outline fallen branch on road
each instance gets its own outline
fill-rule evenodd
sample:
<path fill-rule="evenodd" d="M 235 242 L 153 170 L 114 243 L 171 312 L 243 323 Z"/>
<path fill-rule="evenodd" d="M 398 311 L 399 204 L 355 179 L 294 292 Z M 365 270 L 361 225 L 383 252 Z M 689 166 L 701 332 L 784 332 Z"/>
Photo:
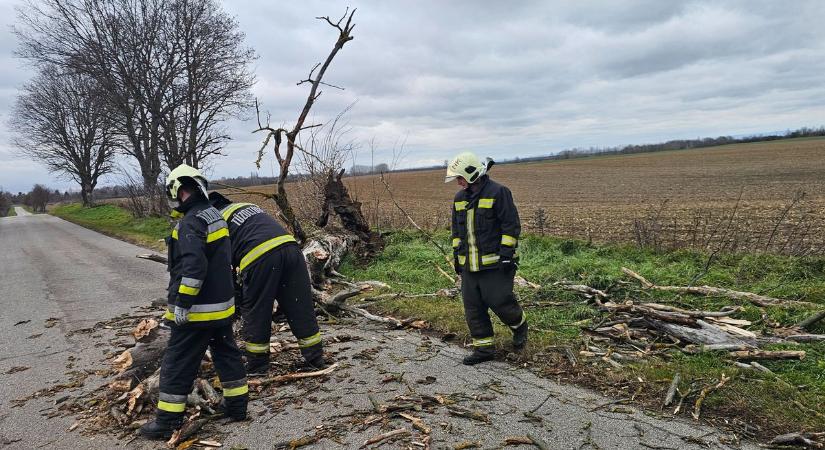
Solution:
<path fill-rule="evenodd" d="M 141 259 L 145 259 L 164 264 L 167 264 L 168 262 L 167 258 L 159 255 L 153 254 L 139 254 L 135 256 Z"/>
<path fill-rule="evenodd" d="M 367 440 L 360 448 L 365 448 L 371 445 L 383 442 L 390 439 L 410 436 L 411 432 L 405 428 L 400 428 L 374 437 Z"/>

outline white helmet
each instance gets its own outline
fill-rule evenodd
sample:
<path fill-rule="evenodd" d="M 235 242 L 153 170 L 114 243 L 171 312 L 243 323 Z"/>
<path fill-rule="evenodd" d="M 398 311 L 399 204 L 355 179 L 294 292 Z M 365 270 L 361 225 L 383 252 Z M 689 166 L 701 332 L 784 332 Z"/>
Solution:
<path fill-rule="evenodd" d="M 204 198 L 208 198 L 207 187 L 208 189 L 208 182 L 205 176 L 198 170 L 185 164 L 181 164 L 169 173 L 165 182 L 167 196 L 171 202 L 178 203 L 178 196 L 179 188 L 185 184 L 194 185 L 202 192 Z M 174 208 L 177 205 L 169 205 Z"/>
<path fill-rule="evenodd" d="M 483 162 L 472 152 L 463 152 L 452 159 L 447 167 L 447 174 L 445 178 L 445 183 L 451 182 L 460 177 L 464 179 L 467 183 L 471 184 L 477 181 L 480 177 L 484 175 L 492 165 L 492 159 L 488 158 Z"/>

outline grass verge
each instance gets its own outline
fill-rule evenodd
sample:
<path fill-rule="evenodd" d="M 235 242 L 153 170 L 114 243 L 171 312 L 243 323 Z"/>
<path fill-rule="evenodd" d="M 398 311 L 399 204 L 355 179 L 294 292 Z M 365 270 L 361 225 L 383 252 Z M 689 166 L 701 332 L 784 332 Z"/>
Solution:
<path fill-rule="evenodd" d="M 121 239 L 148 248 L 162 252 L 166 246 L 161 240 L 170 233 L 170 225 L 167 219 L 155 217 L 145 218 L 134 218 L 126 209 L 110 204 L 103 204 L 92 207 L 83 207 L 79 202 L 51 207 L 49 213 L 63 219 L 116 238 Z"/>
<path fill-rule="evenodd" d="M 617 368 L 598 359 L 580 358 L 575 367 L 565 355 L 567 347 L 577 354 L 586 347 L 580 327 L 596 324 L 605 317 L 577 295 L 552 286 L 553 282 L 563 279 L 580 282 L 600 289 L 613 288 L 613 297 L 624 295 L 627 300 L 639 299 L 639 291 L 628 288 L 623 295 L 621 267 L 625 266 L 659 284 L 686 285 L 706 267 L 707 255 L 696 250 L 660 253 L 622 245 L 589 245 L 580 241 L 528 236 L 520 244 L 521 276 L 544 287 L 539 289 L 519 288 L 518 295 L 527 312 L 532 329 L 529 349 L 515 359 L 541 374 L 560 378 L 597 388 L 605 393 L 644 405 L 650 413 L 672 414 L 674 407 L 662 408 L 662 399 L 675 373 L 681 373 L 680 392 L 687 393 L 680 414 L 689 417 L 701 388 L 714 384 L 724 375 L 732 379 L 722 388 L 707 395 L 702 408 L 702 420 L 733 427 L 743 436 L 764 438 L 791 431 L 823 431 L 825 425 L 825 343 L 796 345 L 793 349 L 805 350 L 808 356 L 800 361 L 763 361 L 775 375 L 740 369 L 722 353 L 685 354 L 677 350 Z M 793 258 L 759 254 L 722 255 L 696 283 L 748 291 L 781 298 L 803 300 L 825 305 L 825 258 Z M 359 267 L 347 261 L 341 270 L 359 280 L 375 279 L 389 283 L 395 292 L 428 293 L 453 286 L 432 267 L 441 257 L 437 250 L 415 234 L 398 232 L 389 236 L 386 251 L 368 267 Z M 816 308 L 760 308 L 725 298 L 680 296 L 669 293 L 645 291 L 643 299 L 690 309 L 715 309 L 738 304 L 744 309 L 734 317 L 753 321 L 750 331 L 761 332 L 774 322 L 788 327 L 810 315 Z M 455 334 L 466 342 L 469 338 L 460 300 L 456 298 L 436 298 L 390 299 L 372 303 L 371 308 L 386 314 L 428 320 L 436 331 Z M 501 349 L 510 349 L 510 334 L 496 318 L 496 345 Z M 814 332 L 825 333 L 825 324 L 821 323 Z"/>
<path fill-rule="evenodd" d="M 8 217 L 17 216 L 16 211 L 14 206 L 11 206 L 8 210 L 6 216 Z"/>

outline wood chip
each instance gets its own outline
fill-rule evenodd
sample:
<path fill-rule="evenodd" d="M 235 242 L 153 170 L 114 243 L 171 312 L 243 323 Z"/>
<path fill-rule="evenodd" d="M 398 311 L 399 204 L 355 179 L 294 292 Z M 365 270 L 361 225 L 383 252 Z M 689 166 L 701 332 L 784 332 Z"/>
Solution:
<path fill-rule="evenodd" d="M 137 342 L 146 336 L 150 334 L 151 331 L 159 325 L 157 321 L 153 319 L 143 319 L 135 328 L 132 332 L 132 334 Z"/>
<path fill-rule="evenodd" d="M 111 362 L 114 369 L 118 373 L 122 373 L 133 365 L 133 359 L 130 350 L 126 350 Z"/>

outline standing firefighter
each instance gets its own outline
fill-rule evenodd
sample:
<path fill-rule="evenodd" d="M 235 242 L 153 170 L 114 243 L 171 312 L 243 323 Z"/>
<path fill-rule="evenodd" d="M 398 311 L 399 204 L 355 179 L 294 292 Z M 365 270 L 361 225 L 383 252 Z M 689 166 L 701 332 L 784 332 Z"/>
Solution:
<path fill-rule="evenodd" d="M 231 322 L 235 309 L 230 255 L 231 251 L 227 225 L 218 211 L 209 204 L 207 194 L 207 180 L 199 171 L 186 165 L 180 165 L 167 176 L 166 191 L 173 209 L 173 215 L 181 218 L 167 240 L 170 278 L 168 290 L 168 310 L 163 316 L 171 325 L 171 336 L 161 365 L 159 398 L 156 419 L 140 428 L 141 435 L 154 439 L 167 438 L 182 424 L 187 399 L 207 348 L 211 349 L 212 360 L 219 377 L 224 399 L 223 408 L 226 416 L 234 420 L 245 420 L 248 398 L 248 387 L 241 354 L 234 340 Z"/>
<path fill-rule="evenodd" d="M 520 221 L 510 190 L 490 179 L 487 173 L 494 163 L 489 157 L 484 163 L 474 153 L 464 152 L 455 157 L 448 166 L 445 182 L 456 180 L 462 189 L 456 194 L 452 210 L 452 243 L 456 273 L 461 275 L 462 283 L 461 287 L 466 320 L 473 340 L 474 351 L 462 360 L 467 366 L 494 359 L 494 333 L 488 310 L 492 310 L 503 322 L 513 330 L 513 344 L 517 350 L 523 349 L 527 341 L 528 327 L 524 313 L 513 292 L 513 285 L 518 259 L 515 254 L 520 232 Z"/>
<path fill-rule="evenodd" d="M 239 305 L 243 319 L 242 337 L 245 341 L 248 374 L 262 374 L 267 372 L 269 366 L 271 326 L 274 302 L 277 298 L 279 308 L 284 312 L 307 365 L 312 368 L 319 369 L 325 366 L 320 332 L 314 311 L 310 280 L 304 257 L 294 238 L 273 218 L 256 205 L 248 203 L 234 203 L 214 191 L 210 196 L 211 203 L 218 209 L 229 227 L 232 246 L 232 265 L 240 274 L 243 290 Z"/>

